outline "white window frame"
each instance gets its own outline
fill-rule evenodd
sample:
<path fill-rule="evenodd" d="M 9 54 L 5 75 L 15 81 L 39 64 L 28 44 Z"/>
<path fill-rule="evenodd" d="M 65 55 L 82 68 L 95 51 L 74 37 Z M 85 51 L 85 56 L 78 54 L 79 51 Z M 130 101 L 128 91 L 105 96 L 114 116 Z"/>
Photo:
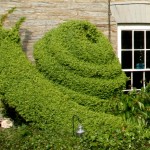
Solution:
<path fill-rule="evenodd" d="M 121 45 L 121 31 L 124 30 L 130 30 L 134 31 L 132 30 L 139 31 L 148 31 L 146 30 L 150 31 L 150 25 L 140 25 L 134 24 L 136 25 L 118 25 L 118 34 L 117 32 L 118 36 L 117 35 L 118 39 L 118 49 L 117 53 L 118 51 L 118 56 L 120 63 L 122 62 L 121 57 L 121 50 L 122 52 Z M 123 71 L 130 72 L 139 71 L 145 73 L 143 72 L 149 71 L 150 71 L 150 70 L 149 68 L 145 68 L 143 69 L 122 69 Z M 127 90 L 123 90 L 125 91 L 129 91 L 134 89 L 132 86 L 130 90 L 125 89 Z M 133 85 L 132 81 L 131 80 L 131 85 Z M 145 82 L 143 87 L 145 88 Z M 147 48 L 144 48 L 144 52 L 146 49 Z M 144 79 L 143 79 L 144 81 L 146 80 Z M 145 42 L 144 45 L 146 44 Z M 139 88 L 138 90 L 140 90 Z M 133 48 L 132 49 L 133 51 Z M 145 65 L 145 62 L 144 63 Z"/>

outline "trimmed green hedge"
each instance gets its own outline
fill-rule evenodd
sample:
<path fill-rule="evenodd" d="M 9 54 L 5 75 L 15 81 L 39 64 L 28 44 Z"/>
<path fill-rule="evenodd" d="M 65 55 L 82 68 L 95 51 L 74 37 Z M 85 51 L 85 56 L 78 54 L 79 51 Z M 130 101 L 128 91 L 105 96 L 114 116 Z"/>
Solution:
<path fill-rule="evenodd" d="M 79 104 L 80 105 L 84 106 L 88 109 L 96 112 L 103 112 L 111 114 L 114 114 L 115 113 L 116 105 L 116 100 L 115 102 L 112 98 L 111 102 L 110 99 L 106 100 L 100 99 L 99 98 L 94 96 L 90 96 L 86 94 L 82 94 L 78 92 L 76 92 L 63 86 L 59 85 L 57 85 L 58 89 L 65 95 L 70 98 L 68 99 Z"/>
<path fill-rule="evenodd" d="M 69 21 L 60 25 L 59 27 L 50 31 L 40 40 L 35 44 L 34 54 L 37 66 L 38 69 L 46 75 L 49 79 L 54 81 L 55 83 L 60 84 L 68 88 L 81 93 L 99 97 L 105 99 L 115 95 L 121 91 L 125 87 L 126 78 L 125 74 L 121 70 L 119 62 L 114 53 L 111 45 L 104 35 L 96 29 L 96 27 L 88 22 L 75 20 L 76 21 Z"/>
<path fill-rule="evenodd" d="M 28 62 L 24 54 L 23 54 L 21 46 L 12 40 L 6 39 L 0 41 L 0 52 L 2 57 L 0 63 L 0 94 L 1 100 L 11 108 L 13 108 L 18 115 L 20 115 L 25 122 L 33 128 L 31 130 L 25 129 L 26 130 L 20 133 L 19 127 L 15 134 L 11 136 L 12 140 L 8 138 L 7 143 L 3 140 L 4 135 L 1 134 L 0 142 L 3 142 L 3 147 L 5 148 L 30 149 L 47 149 L 51 144 L 54 149 L 76 149 L 76 145 L 71 145 L 74 144 L 74 139 L 72 136 L 72 116 L 77 115 L 81 118 L 83 126 L 85 127 L 86 132 L 85 137 L 81 140 L 78 148 L 85 149 L 103 148 L 104 149 L 127 149 L 129 146 L 133 149 L 141 147 L 141 150 L 146 141 L 145 137 L 141 131 L 141 129 L 132 125 L 127 124 L 119 117 L 117 117 L 103 113 L 97 113 L 90 111 L 74 102 L 69 100 L 69 96 L 65 95 L 50 81 L 46 79 L 37 71 L 35 67 Z M 20 139 L 19 146 L 17 144 L 19 139 L 15 136 L 23 137 Z M 0 35 L 6 31 L 2 30 Z M 75 126 L 78 124 L 75 122 Z M 25 141 L 24 143 L 20 141 Z"/>
<path fill-rule="evenodd" d="M 70 99 L 69 93 L 61 92 L 60 88 L 40 74 L 33 65 L 29 63 L 22 51 L 18 28 L 23 19 L 21 19 L 16 25 L 14 29 L 6 30 L 0 26 L 0 52 L 1 56 L 0 67 L 0 100 L 11 110 L 25 122 L 28 125 L 1 131 L 0 140 L 1 149 L 18 149 L 22 150 L 29 149 L 39 149 L 41 150 L 52 149 L 56 150 L 61 149 L 66 149 L 70 150 L 75 149 L 94 149 L 101 149 L 125 150 L 130 148 L 132 150 L 139 148 L 144 150 L 145 149 L 149 133 L 136 126 L 123 122 L 121 118 L 106 114 L 101 112 L 97 113 L 89 110 L 85 107 L 79 105 L 71 100 Z M 83 126 L 85 127 L 86 133 L 83 138 L 79 140 L 72 136 L 72 119 L 73 115 L 77 115 L 81 118 Z M 75 126 L 79 123 L 76 121 Z"/>

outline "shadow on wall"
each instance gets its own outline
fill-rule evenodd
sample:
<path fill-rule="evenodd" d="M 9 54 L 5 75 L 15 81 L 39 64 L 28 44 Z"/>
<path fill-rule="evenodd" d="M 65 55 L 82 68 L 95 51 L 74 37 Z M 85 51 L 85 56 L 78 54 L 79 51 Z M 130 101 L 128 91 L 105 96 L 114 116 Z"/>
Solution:
<path fill-rule="evenodd" d="M 25 53 L 28 51 L 28 46 L 29 42 L 31 39 L 32 32 L 26 29 L 20 29 L 21 39 L 23 50 Z"/>

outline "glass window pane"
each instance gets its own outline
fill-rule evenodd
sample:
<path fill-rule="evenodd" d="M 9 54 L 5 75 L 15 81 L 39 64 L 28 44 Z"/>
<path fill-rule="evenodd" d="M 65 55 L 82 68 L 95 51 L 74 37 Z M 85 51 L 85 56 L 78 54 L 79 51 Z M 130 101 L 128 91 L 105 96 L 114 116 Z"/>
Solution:
<path fill-rule="evenodd" d="M 134 49 L 144 49 L 144 31 L 135 31 L 134 34 Z"/>
<path fill-rule="evenodd" d="M 122 31 L 121 38 L 122 43 L 121 44 L 121 48 L 124 49 L 132 49 L 132 31 Z"/>
<path fill-rule="evenodd" d="M 143 72 L 133 72 L 133 87 L 137 89 L 141 89 L 143 86 Z"/>
<path fill-rule="evenodd" d="M 150 72 L 145 72 L 145 84 L 147 85 L 150 81 Z"/>
<path fill-rule="evenodd" d="M 149 68 L 150 70 L 150 51 L 146 51 L 146 68 Z"/>
<path fill-rule="evenodd" d="M 121 61 L 122 67 L 122 69 L 132 69 L 132 51 L 122 51 L 122 57 L 121 55 L 122 59 L 122 63 Z"/>
<path fill-rule="evenodd" d="M 131 72 L 125 72 L 126 76 L 128 77 L 128 81 L 126 83 L 126 89 L 130 90 L 131 88 Z"/>
<path fill-rule="evenodd" d="M 146 49 L 150 49 L 150 31 L 146 31 Z"/>
<path fill-rule="evenodd" d="M 144 69 L 144 51 L 134 51 L 134 68 L 137 69 Z"/>

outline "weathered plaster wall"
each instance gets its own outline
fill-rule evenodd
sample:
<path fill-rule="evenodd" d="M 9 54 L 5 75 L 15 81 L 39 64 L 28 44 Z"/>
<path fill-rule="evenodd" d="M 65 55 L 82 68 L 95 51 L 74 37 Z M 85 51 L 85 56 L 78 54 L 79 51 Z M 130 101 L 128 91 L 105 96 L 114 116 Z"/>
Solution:
<path fill-rule="evenodd" d="M 0 0 L 0 14 L 4 14 L 8 10 L 13 7 L 17 7 L 17 10 L 12 14 L 11 15 L 6 23 L 7 26 L 11 26 L 19 17 L 24 16 L 26 17 L 26 20 L 21 28 L 21 33 L 22 37 L 23 47 L 29 59 L 33 60 L 33 45 L 37 40 L 43 36 L 45 32 L 46 32 L 52 28 L 57 26 L 60 23 L 69 19 L 83 19 L 88 20 L 93 23 L 107 36 L 108 36 L 108 1 L 106 0 Z"/>

